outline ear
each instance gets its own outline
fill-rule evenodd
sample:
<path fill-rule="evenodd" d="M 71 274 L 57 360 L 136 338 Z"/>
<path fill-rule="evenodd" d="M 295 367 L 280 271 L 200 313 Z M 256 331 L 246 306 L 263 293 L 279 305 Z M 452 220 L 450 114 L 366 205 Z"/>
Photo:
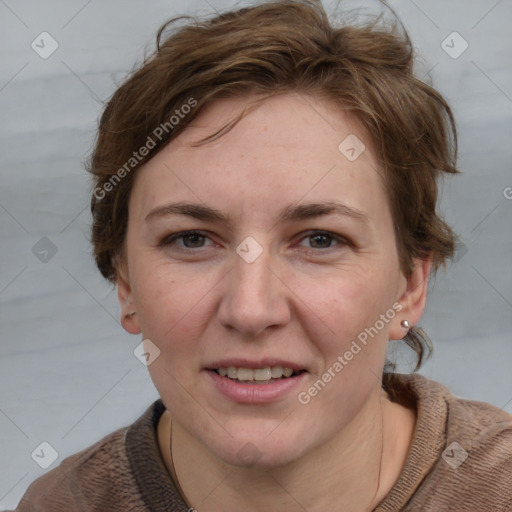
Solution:
<path fill-rule="evenodd" d="M 124 329 L 128 332 L 135 335 L 141 333 L 141 328 L 140 324 L 133 299 L 129 276 L 126 266 L 124 264 L 120 264 L 115 266 L 117 267 L 117 286 L 118 298 L 121 310 L 121 323 Z"/>
<path fill-rule="evenodd" d="M 425 260 L 417 259 L 413 260 L 413 271 L 407 278 L 403 273 L 399 294 L 397 301 L 402 307 L 391 323 L 389 334 L 390 339 L 398 340 L 404 338 L 411 327 L 418 323 L 423 313 L 426 302 L 429 276 L 431 265 L 431 258 Z M 408 323 L 410 327 L 405 327 L 401 324 L 405 319 Z"/>

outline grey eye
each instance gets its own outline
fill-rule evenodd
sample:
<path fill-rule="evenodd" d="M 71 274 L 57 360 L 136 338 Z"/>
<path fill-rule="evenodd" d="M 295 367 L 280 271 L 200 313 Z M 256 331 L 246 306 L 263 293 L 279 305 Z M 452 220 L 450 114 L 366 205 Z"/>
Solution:
<path fill-rule="evenodd" d="M 204 244 L 206 238 L 205 236 L 198 233 L 189 233 L 191 234 L 182 235 L 183 245 L 188 248 L 195 248 L 202 247 Z"/>
<path fill-rule="evenodd" d="M 333 242 L 333 238 L 330 235 L 322 233 L 312 234 L 308 237 L 311 247 L 316 248 L 329 248 Z"/>

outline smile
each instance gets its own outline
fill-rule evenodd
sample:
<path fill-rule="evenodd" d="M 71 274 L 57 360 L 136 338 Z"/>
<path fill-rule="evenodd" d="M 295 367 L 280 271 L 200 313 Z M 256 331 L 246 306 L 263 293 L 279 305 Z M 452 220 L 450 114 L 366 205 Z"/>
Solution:
<path fill-rule="evenodd" d="M 294 398 L 298 389 L 303 388 L 302 384 L 308 375 L 308 371 L 297 366 L 291 369 L 292 364 L 284 365 L 270 362 L 257 364 L 239 362 L 239 367 L 234 361 L 229 364 L 215 364 L 205 369 L 204 375 L 209 378 L 215 393 L 230 401 L 241 404 L 267 404 L 290 397 Z"/>
<path fill-rule="evenodd" d="M 279 366 L 268 366 L 261 368 L 248 368 L 231 366 L 229 367 L 222 367 L 215 370 L 219 375 L 238 382 L 247 383 L 268 384 L 280 379 L 289 378 L 298 375 L 303 371 L 298 371 L 291 368 Z"/>

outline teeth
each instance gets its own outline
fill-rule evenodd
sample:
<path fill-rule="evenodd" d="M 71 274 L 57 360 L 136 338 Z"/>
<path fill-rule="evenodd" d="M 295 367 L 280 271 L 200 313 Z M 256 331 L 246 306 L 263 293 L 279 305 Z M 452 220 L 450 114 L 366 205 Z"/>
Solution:
<path fill-rule="evenodd" d="M 254 370 L 252 369 L 242 368 L 238 368 L 237 372 L 237 376 L 238 380 L 254 380 Z"/>
<path fill-rule="evenodd" d="M 258 381 L 262 381 L 269 380 L 271 377 L 271 368 L 269 367 L 264 367 L 266 368 L 259 369 L 255 369 L 253 372 L 254 376 L 254 380 Z"/>
<path fill-rule="evenodd" d="M 276 366 L 271 368 L 271 377 L 274 378 L 280 378 L 283 374 L 283 367 L 280 366 Z"/>
<path fill-rule="evenodd" d="M 217 371 L 221 376 L 230 378 L 230 379 L 242 381 L 255 381 L 268 382 L 274 379 L 279 379 L 283 377 L 287 378 L 292 376 L 294 373 L 293 369 L 280 366 L 274 366 L 272 367 L 267 367 L 255 369 L 231 367 L 225 368 L 218 368 Z"/>
<path fill-rule="evenodd" d="M 283 374 L 285 377 L 289 377 L 293 374 L 293 370 L 290 368 L 283 368 Z"/>

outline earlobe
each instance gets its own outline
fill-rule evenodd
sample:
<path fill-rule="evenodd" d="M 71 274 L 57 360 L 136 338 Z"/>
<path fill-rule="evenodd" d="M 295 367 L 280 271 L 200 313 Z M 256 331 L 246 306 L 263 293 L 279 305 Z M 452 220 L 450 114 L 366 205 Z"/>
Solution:
<path fill-rule="evenodd" d="M 426 302 L 428 286 L 428 281 L 431 265 L 431 259 L 424 260 L 415 258 L 413 272 L 406 278 L 406 283 L 405 288 L 402 293 L 397 302 L 401 305 L 401 310 L 392 323 L 389 334 L 390 339 L 401 339 L 405 337 L 411 328 L 419 322 L 423 313 Z"/>
<path fill-rule="evenodd" d="M 121 324 L 126 331 L 132 334 L 141 334 L 141 329 L 140 324 L 133 299 L 129 279 L 124 272 L 119 271 L 117 277 L 117 285 L 118 299 L 121 310 Z"/>

